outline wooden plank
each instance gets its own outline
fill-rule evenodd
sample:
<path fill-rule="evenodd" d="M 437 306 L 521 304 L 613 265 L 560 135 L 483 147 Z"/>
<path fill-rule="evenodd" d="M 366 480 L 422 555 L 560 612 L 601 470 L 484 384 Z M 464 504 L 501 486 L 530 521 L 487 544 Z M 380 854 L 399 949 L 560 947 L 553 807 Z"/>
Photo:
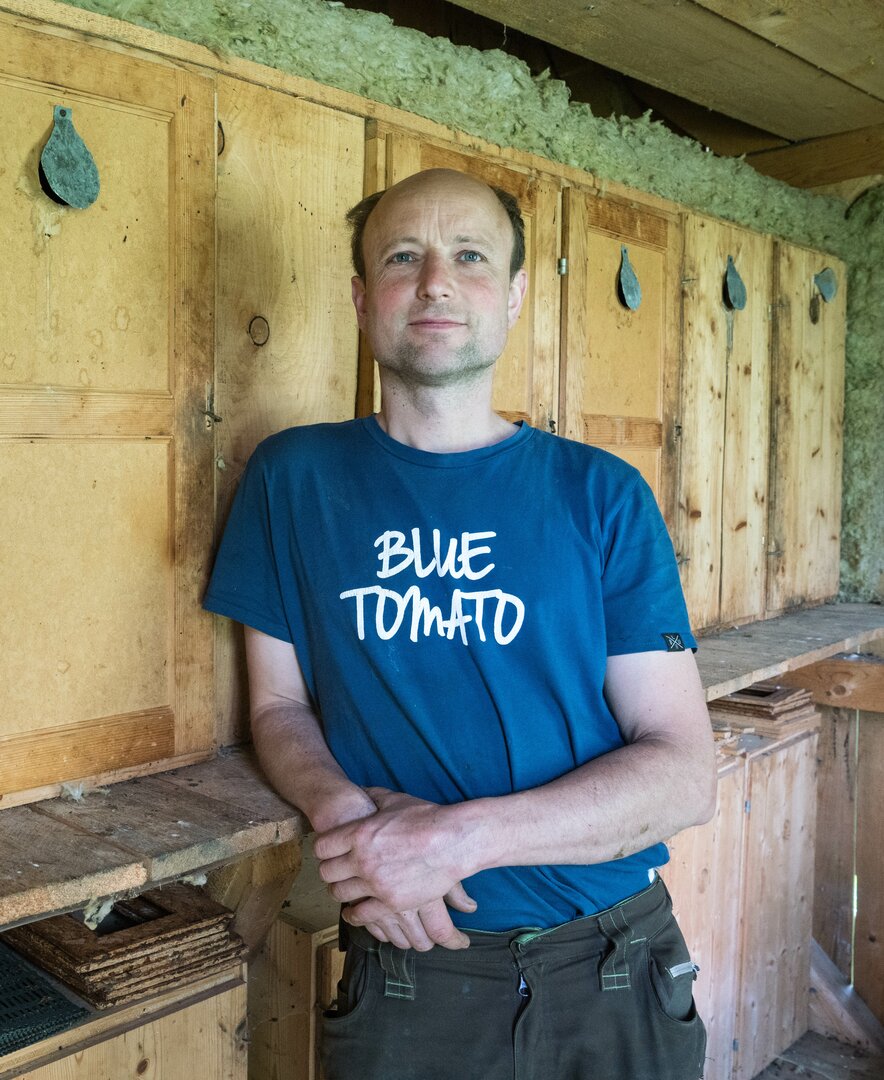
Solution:
<path fill-rule="evenodd" d="M 218 80 L 218 113 L 225 135 L 223 152 L 218 159 L 217 343 L 215 411 L 223 418 L 216 431 L 217 527 L 224 523 L 242 470 L 258 442 L 270 434 L 293 425 L 347 420 L 355 414 L 357 373 L 357 330 L 350 297 L 350 249 L 345 214 L 362 196 L 364 123 L 361 119 L 230 78 Z M 229 620 L 216 619 L 215 663 L 219 737 L 224 744 L 243 736 L 247 727 L 246 673 L 241 630 Z M 255 318 L 264 319 L 270 338 L 253 337 Z"/>
<path fill-rule="evenodd" d="M 654 0 L 621 0 L 616 4 L 595 7 L 589 15 L 584 0 L 549 0 L 543 5 L 514 5 L 508 0 L 459 0 L 460 6 L 623 73 L 788 139 L 806 138 L 880 122 L 884 114 L 884 102 L 826 72 L 827 65 L 808 62 L 696 3 L 662 4 Z M 764 79 L 752 78 L 749 72 L 765 71 Z"/>
<path fill-rule="evenodd" d="M 812 692 L 814 701 L 819 704 L 846 709 L 884 712 L 884 658 L 869 655 L 854 654 L 836 656 L 785 674 L 780 681 L 785 685 L 803 687 Z"/>
<path fill-rule="evenodd" d="M 0 926 L 7 926 L 31 918 L 36 914 L 83 907 L 93 898 L 141 887 L 147 880 L 147 872 L 139 858 L 100 834 L 86 838 L 64 821 L 48 818 L 30 807 L 3 809 L 0 836 Z"/>
<path fill-rule="evenodd" d="M 233 747 L 222 751 L 213 759 L 204 763 L 164 773 L 163 780 L 240 810 L 246 819 L 278 822 L 280 841 L 292 838 L 292 827 L 299 827 L 305 834 L 309 829 L 308 823 L 298 810 L 276 793 L 270 786 L 263 774 L 251 748 Z"/>
<path fill-rule="evenodd" d="M 174 431 L 174 520 L 173 543 L 175 575 L 174 608 L 174 679 L 176 718 L 176 754 L 194 753 L 217 746 L 215 710 L 213 618 L 199 604 L 211 569 L 212 553 L 209 541 L 214 521 L 215 442 L 207 390 L 215 370 L 215 224 L 216 202 L 215 177 L 216 130 L 214 78 L 179 70 L 176 80 L 176 96 L 181 106 L 176 121 L 178 133 L 170 166 L 170 187 L 177 191 L 172 253 L 174 326 L 172 386 L 176 405 L 176 425 Z"/>
<path fill-rule="evenodd" d="M 172 879 L 228 861 L 258 848 L 293 838 L 293 821 L 290 836 L 280 836 L 281 826 L 278 821 L 266 820 L 181 786 L 171 784 L 159 777 L 148 777 L 92 793 L 80 803 L 58 800 L 39 804 L 39 813 L 74 826 L 91 837 L 99 834 L 137 856 L 147 869 L 148 880 L 155 882 Z"/>
<path fill-rule="evenodd" d="M 0 792 L 17 792 L 34 788 L 40 784 L 73 781 L 89 776 L 102 769 L 112 770 L 160 762 L 173 756 L 175 737 L 173 712 L 168 708 L 161 708 L 35 731 L 29 734 L 0 737 Z"/>
<path fill-rule="evenodd" d="M 252 963 L 249 982 L 249 1080 L 266 1080 L 270 1076 L 280 1080 L 308 1080 L 315 1072 L 311 1034 L 315 981 L 312 944 L 313 935 L 298 928 L 282 916 L 273 925 L 264 947 Z"/>
<path fill-rule="evenodd" d="M 596 445 L 613 446 L 629 446 L 641 449 L 660 449 L 662 445 L 662 422 L 656 419 L 639 417 L 583 414 L 583 441 Z"/>
<path fill-rule="evenodd" d="M 696 1004 L 708 1032 L 704 1080 L 731 1080 L 738 990 L 741 865 L 738 855 L 742 846 L 745 773 L 741 763 L 732 760 L 719 774 L 716 812 L 711 821 L 700 827 L 686 830 L 669 842 L 671 860 L 660 872 L 673 896 L 674 910 L 694 961 L 700 968 L 694 992 Z"/>
<path fill-rule="evenodd" d="M 787 147 L 764 150 L 747 155 L 746 161 L 759 172 L 800 188 L 814 188 L 872 175 L 884 169 L 884 124 L 814 139 Z"/>
<path fill-rule="evenodd" d="M 242 979 L 218 993 L 213 993 L 194 1003 L 167 1013 L 143 1026 L 133 1027 L 109 1039 L 93 1043 L 62 1060 L 20 1073 L 22 1080 L 91 1080 L 96 1077 L 142 1076 L 150 1072 L 167 1080 L 245 1080 L 247 1073 L 247 1043 L 245 1039 L 246 987 Z"/>
<path fill-rule="evenodd" d="M 829 604 L 702 637 L 696 659 L 708 700 L 736 691 L 755 682 L 779 676 L 784 672 L 808 665 L 841 652 L 859 651 L 878 638 L 884 638 L 884 613 L 879 605 L 849 604 Z"/>
<path fill-rule="evenodd" d="M 844 392 L 844 350 L 846 307 L 846 271 L 842 263 L 824 254 L 781 242 L 776 244 L 774 294 L 777 299 L 773 341 L 773 389 L 771 474 L 769 497 L 770 514 L 767 587 L 767 610 L 775 612 L 833 596 L 838 590 L 841 508 L 842 422 Z M 821 301 L 813 277 L 827 266 L 835 271 L 839 289 L 830 304 Z"/>
<path fill-rule="evenodd" d="M 174 401 L 169 394 L 117 394 L 112 392 L 77 390 L 62 387 L 24 388 L 11 397 L 0 398 L 0 437 L 44 435 L 76 436 L 89 435 L 116 437 L 136 433 L 143 437 L 156 437 L 168 434 L 173 429 Z"/>
<path fill-rule="evenodd" d="M 879 98 L 884 98 L 884 71 L 876 61 L 884 31 L 884 20 L 878 0 L 839 0 L 837 8 L 827 8 L 812 0 L 792 0 L 787 4 L 773 5 L 765 0 L 693 0 L 699 5 L 739 25 L 778 47 L 810 63 Z"/>
<path fill-rule="evenodd" d="M 0 1080 L 13 1080 L 21 1077 L 25 1068 L 33 1068 L 70 1058 L 83 1050 L 124 1032 L 139 1029 L 149 1031 L 150 1023 L 208 998 L 245 985 L 245 972 L 240 964 L 225 971 L 202 978 L 184 987 L 179 986 L 140 1002 L 104 1010 L 82 1024 L 0 1058 Z M 61 1073 L 64 1080 L 70 1080 L 70 1074 Z M 64 1067 L 70 1067 L 66 1060 Z"/>
<path fill-rule="evenodd" d="M 858 746 L 856 860 L 856 881 L 857 885 L 854 966 L 854 981 L 857 991 L 880 1022 L 884 1024 L 884 861 L 881 856 L 884 827 L 884 713 L 862 712 L 859 717 Z"/>
<path fill-rule="evenodd" d="M 816 735 L 766 747 L 747 760 L 747 796 L 750 808 L 744 836 L 744 865 L 740 986 L 741 990 L 737 1027 L 738 1049 L 734 1080 L 749 1080 L 807 1030 L 813 890 L 813 851 L 816 809 L 815 761 Z"/>
<path fill-rule="evenodd" d="M 884 1056 L 884 1026 L 876 1019 L 857 993 L 849 978 L 836 966 L 817 941 L 812 942 L 811 965 L 810 1030 Z"/>
<path fill-rule="evenodd" d="M 817 757 L 817 791 L 819 827 L 816 834 L 813 933 L 815 939 L 845 977 L 851 976 L 853 929 L 857 716 L 855 710 L 820 706 L 821 721 Z"/>

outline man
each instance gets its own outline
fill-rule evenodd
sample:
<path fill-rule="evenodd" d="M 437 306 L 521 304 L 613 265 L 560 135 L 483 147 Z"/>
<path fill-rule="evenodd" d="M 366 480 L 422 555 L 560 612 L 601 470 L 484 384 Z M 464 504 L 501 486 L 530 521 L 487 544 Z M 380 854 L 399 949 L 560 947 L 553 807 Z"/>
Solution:
<path fill-rule="evenodd" d="M 589 1080 L 689 1080 L 701 1076 L 705 1037 L 691 1000 L 694 971 L 655 868 L 667 859 L 661 840 L 709 817 L 715 801 L 712 740 L 672 549 L 649 490 L 633 468 L 598 450 L 505 421 L 490 408 L 493 370 L 525 297 L 521 218 L 510 198 L 463 174 L 436 169 L 414 176 L 355 208 L 353 304 L 379 365 L 383 405 L 375 418 L 283 431 L 258 447 L 240 486 L 205 605 L 246 624 L 253 740 L 270 781 L 314 826 L 321 875 L 342 907 L 350 944 L 337 1009 L 324 1021 L 323 1054 L 327 1080 Z"/>

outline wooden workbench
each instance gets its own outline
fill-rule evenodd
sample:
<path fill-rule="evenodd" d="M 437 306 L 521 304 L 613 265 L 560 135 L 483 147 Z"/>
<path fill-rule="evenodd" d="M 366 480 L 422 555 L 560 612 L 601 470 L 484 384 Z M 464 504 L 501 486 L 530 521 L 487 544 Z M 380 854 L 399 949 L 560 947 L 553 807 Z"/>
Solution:
<path fill-rule="evenodd" d="M 122 782 L 105 789 L 87 792 L 80 801 L 62 798 L 0 810 L 0 928 L 83 907 L 96 899 L 135 894 L 161 883 L 230 863 L 303 836 L 308 826 L 296 810 L 269 789 L 248 749 L 225 749 L 215 760 L 160 775 Z M 702 638 L 697 658 L 708 700 L 841 652 L 861 649 L 863 645 L 884 635 L 884 609 L 874 605 L 828 605 Z"/>

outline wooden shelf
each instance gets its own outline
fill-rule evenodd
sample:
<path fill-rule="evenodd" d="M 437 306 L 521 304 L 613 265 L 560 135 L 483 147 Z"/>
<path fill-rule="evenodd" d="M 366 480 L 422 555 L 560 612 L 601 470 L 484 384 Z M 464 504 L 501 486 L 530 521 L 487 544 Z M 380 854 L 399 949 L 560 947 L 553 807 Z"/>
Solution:
<path fill-rule="evenodd" d="M 858 651 L 869 642 L 884 637 L 884 607 L 868 604 L 829 604 L 700 637 L 697 661 L 707 701 L 729 694 L 764 679 L 769 679 L 842 652 Z"/>
<path fill-rule="evenodd" d="M 302 836 L 308 827 L 299 813 L 267 786 L 250 751 L 230 748 L 211 761 L 154 776 L 131 780 L 89 792 L 79 801 L 61 798 L 0 811 L 0 929 L 46 916 L 84 908 L 90 901 L 136 894 L 162 883 L 212 868 Z"/>

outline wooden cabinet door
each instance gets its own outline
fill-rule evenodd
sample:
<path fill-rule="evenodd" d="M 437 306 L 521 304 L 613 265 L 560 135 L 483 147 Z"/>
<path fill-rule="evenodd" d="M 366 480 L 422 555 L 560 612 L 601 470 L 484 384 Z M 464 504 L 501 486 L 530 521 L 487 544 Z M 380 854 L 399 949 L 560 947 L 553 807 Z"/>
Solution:
<path fill-rule="evenodd" d="M 678 216 L 656 208 L 578 188 L 568 188 L 563 197 L 563 252 L 567 259 L 567 274 L 564 280 L 560 390 L 560 431 L 567 437 L 602 447 L 628 460 L 638 468 L 653 489 L 670 523 L 672 490 L 669 461 L 664 474 L 663 451 L 672 444 L 672 405 L 676 386 L 678 327 L 678 277 L 681 253 L 681 234 Z M 641 302 L 635 311 L 627 306 L 618 288 L 618 277 L 625 254 L 641 286 Z"/>
<path fill-rule="evenodd" d="M 5 805 L 63 781 L 160 769 L 166 762 L 206 756 L 214 744 L 211 621 L 198 607 L 210 550 L 212 511 L 212 433 L 205 413 L 212 368 L 214 127 L 213 81 L 201 75 L 51 33 L 26 29 L 3 16 L 0 67 L 0 207 L 4 244 L 0 275 L 0 522 L 0 590 L 5 606 L 0 631 L 0 795 Z M 72 111 L 73 124 L 95 158 L 101 194 L 87 210 L 59 205 L 41 189 L 38 164 L 58 104 Z"/>
<path fill-rule="evenodd" d="M 683 305 L 683 341 L 678 450 L 678 491 L 674 536 L 691 623 L 696 629 L 763 616 L 766 554 L 767 496 L 769 449 L 769 399 L 770 299 L 773 241 L 769 238 L 710 218 L 689 214 L 684 222 Z M 745 307 L 735 308 L 724 292 L 729 257 L 745 288 Z"/>
<path fill-rule="evenodd" d="M 779 743 L 758 739 L 759 749 L 746 754 L 746 794 L 748 814 L 744 827 L 741 920 L 742 941 L 739 980 L 735 1080 L 750 1080 L 808 1030 L 816 810 L 816 731 Z"/>
<path fill-rule="evenodd" d="M 526 262 L 529 288 L 518 322 L 510 332 L 506 348 L 496 366 L 492 406 L 510 420 L 524 419 L 544 430 L 556 430 L 556 414 L 559 305 L 559 280 L 557 270 L 560 186 L 555 178 L 539 174 L 505 160 L 377 125 L 369 127 L 367 193 L 388 187 L 424 169 L 447 168 L 469 173 L 491 185 L 503 189 L 518 199 L 525 224 Z M 368 411 L 377 400 L 372 357 L 364 355 L 361 374 L 363 411 Z"/>
<path fill-rule="evenodd" d="M 832 598 L 837 592 L 839 579 L 846 300 L 846 269 L 838 260 L 825 254 L 782 242 L 776 245 L 774 263 L 775 329 L 773 349 L 773 405 L 767 609 L 772 614 L 800 604 Z M 823 300 L 814 277 L 827 267 L 834 271 L 838 291 L 828 304 Z"/>
<path fill-rule="evenodd" d="M 218 78 L 219 155 L 218 160 L 216 410 L 218 415 L 216 472 L 219 534 L 243 468 L 259 440 L 289 426 L 347 420 L 355 415 L 359 334 L 350 295 L 350 248 L 345 212 L 363 196 L 364 120 L 230 77 Z M 219 733 L 224 743 L 237 737 L 247 712 L 242 634 L 227 619 L 216 620 L 216 678 Z"/>

